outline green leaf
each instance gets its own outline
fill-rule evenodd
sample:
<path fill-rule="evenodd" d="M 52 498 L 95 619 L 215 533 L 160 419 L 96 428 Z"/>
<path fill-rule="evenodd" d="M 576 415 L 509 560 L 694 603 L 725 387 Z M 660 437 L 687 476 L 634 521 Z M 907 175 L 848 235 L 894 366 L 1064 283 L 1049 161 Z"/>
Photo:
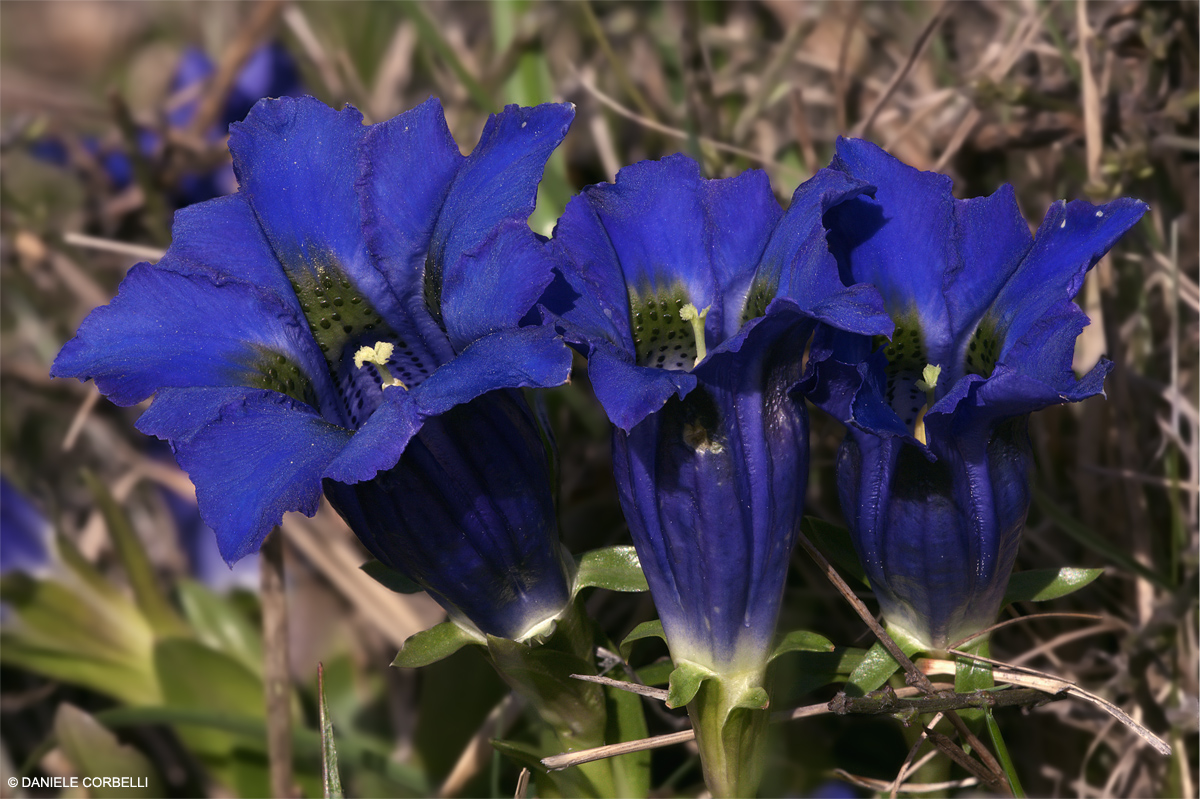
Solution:
<path fill-rule="evenodd" d="M 695 696 L 704 680 L 717 676 L 709 669 L 688 661 L 680 661 L 670 675 L 668 694 L 666 705 L 670 708 L 677 708 L 686 706 Z"/>
<path fill-rule="evenodd" d="M 547 769 L 541 764 L 541 759 L 544 755 L 535 747 L 529 744 L 517 741 L 498 739 L 491 739 L 490 743 L 495 750 L 509 757 L 520 765 L 530 769 L 533 773 L 546 773 Z"/>
<path fill-rule="evenodd" d="M 261 678 L 263 657 L 260 631 L 235 604 L 227 598 L 217 594 L 203 584 L 189 579 L 180 579 L 177 584 L 177 595 L 184 616 L 201 642 L 238 660 Z"/>
<path fill-rule="evenodd" d="M 597 587 L 619 592 L 643 592 L 649 590 L 634 547 L 630 546 L 612 546 L 587 552 L 579 559 L 575 585 L 577 591 L 586 587 Z"/>
<path fill-rule="evenodd" d="M 318 664 L 319 719 L 322 744 L 322 773 L 325 799 L 341 799 L 344 795 L 339 774 L 336 747 L 324 686 L 324 670 L 322 664 Z"/>
<path fill-rule="evenodd" d="M 1040 511 L 1051 519 L 1066 534 L 1087 548 L 1106 558 L 1115 565 L 1125 570 L 1139 575 L 1158 587 L 1169 590 L 1168 581 L 1152 570 L 1135 560 L 1115 545 L 1097 535 L 1091 530 L 1079 522 L 1069 513 L 1053 502 L 1045 492 L 1034 485 L 1032 489 L 1034 499 Z"/>
<path fill-rule="evenodd" d="M 810 652 L 833 652 L 835 648 L 834 644 L 828 639 L 817 633 L 805 630 L 797 630 L 787 633 L 775 648 L 769 657 L 768 663 L 786 653 L 803 651 Z"/>
<path fill-rule="evenodd" d="M 652 620 L 640 624 L 631 631 L 620 644 L 620 653 L 627 661 L 634 642 L 647 638 L 656 637 L 666 642 L 665 634 L 660 620 Z"/>
<path fill-rule="evenodd" d="M 616 743 L 643 739 L 648 736 L 642 700 L 638 695 L 612 687 L 605 687 L 607 717 L 606 724 L 606 741 Z M 650 761 L 650 750 L 642 750 L 621 755 L 611 759 L 615 796 L 643 797 L 648 795 L 651 786 Z"/>
<path fill-rule="evenodd" d="M 242 742 L 238 752 L 246 751 L 266 757 L 266 734 L 265 719 L 249 717 L 243 712 L 230 713 L 224 710 L 190 709 L 175 707 L 147 707 L 143 708 L 118 708 L 97 713 L 95 718 L 111 728 L 144 726 L 150 724 L 185 725 L 192 728 L 205 728 L 235 736 Z M 339 762 L 352 764 L 358 769 L 380 775 L 407 789 L 417 796 L 430 795 L 430 789 L 423 774 L 414 767 L 393 761 L 388 746 L 368 738 L 343 734 L 340 741 Z M 292 725 L 292 741 L 297 758 L 308 758 L 316 765 L 321 758 L 322 740 L 318 731 Z M 253 713 L 256 708 L 246 708 Z"/>
<path fill-rule="evenodd" d="M 413 635 L 407 639 L 391 665 L 402 668 L 417 668 L 437 662 L 451 655 L 468 644 L 485 644 L 484 640 L 451 621 L 447 621 Z"/>
<path fill-rule="evenodd" d="M 151 656 L 154 635 L 142 613 L 120 593 L 95 591 L 89 579 L 81 578 L 63 582 L 53 579 L 38 579 L 15 571 L 0 579 L 0 596 L 12 613 L 0 635 L 0 661 L 17 665 L 58 680 L 86 686 L 133 704 L 151 704 L 161 701 Z"/>
<path fill-rule="evenodd" d="M 852 673 L 846 684 L 846 694 L 853 696 L 863 696 L 880 688 L 901 666 L 881 643 L 877 641 Z"/>
<path fill-rule="evenodd" d="M 823 555 L 847 575 L 865 587 L 869 584 L 854 547 L 849 531 L 844 527 L 810 516 L 805 516 L 802 521 L 802 531 Z"/>
<path fill-rule="evenodd" d="M 575 653 L 558 648 L 561 639 L 536 646 L 488 635 L 487 644 L 489 657 L 504 681 L 513 687 L 528 700 L 544 721 L 551 725 L 561 736 L 574 735 L 576 730 L 582 729 L 595 741 L 586 745 L 600 745 L 603 733 L 604 693 L 598 685 L 573 679 L 569 675 L 595 673 L 592 663 Z"/>
<path fill-rule="evenodd" d="M 666 685 L 669 681 L 670 674 L 674 666 L 668 658 L 663 658 L 636 670 L 638 681 L 648 686 L 655 686 Z"/>
<path fill-rule="evenodd" d="M 1086 586 L 1104 573 L 1104 568 L 1091 569 L 1072 567 L 1065 567 L 1058 569 L 1044 569 L 1023 571 L 1012 574 L 1009 580 L 1004 599 L 1004 605 L 1019 601 L 1039 602 L 1058 598 L 1074 592 Z"/>
<path fill-rule="evenodd" d="M 194 640 L 174 638 L 158 642 L 154 651 L 154 660 L 166 705 L 178 708 L 216 711 L 262 718 L 265 714 L 265 695 L 262 680 L 238 660 Z M 185 725 L 179 727 L 179 733 L 189 747 L 202 754 L 220 758 L 231 755 L 234 749 L 245 742 L 243 737 L 208 728 Z"/>
<path fill-rule="evenodd" d="M 134 531 L 125 513 L 104 484 L 86 469 L 83 477 L 105 520 L 116 553 L 125 571 L 133 591 L 135 602 L 155 631 L 160 634 L 177 635 L 186 635 L 189 630 L 171 606 L 165 594 L 158 585 L 153 568 L 142 543 Z"/>
<path fill-rule="evenodd" d="M 956 693 L 968 693 L 995 688 L 991 664 L 966 657 L 958 656 L 956 660 L 955 689 Z M 979 708 L 966 708 L 958 711 L 960 716 L 977 736 L 982 733 L 985 711 Z M 983 657 L 990 657 L 990 650 L 987 638 L 974 640 L 962 650 Z"/>
<path fill-rule="evenodd" d="M 88 794 L 96 797 L 165 796 L 164 789 L 156 770 L 145 756 L 131 746 L 121 744 L 113 733 L 103 727 L 95 718 L 69 703 L 64 703 L 59 706 L 54 718 L 54 733 L 63 752 L 81 776 L 95 778 L 107 777 L 118 778 L 129 781 L 116 787 L 102 785 L 87 787 Z"/>
<path fill-rule="evenodd" d="M 1000 764 L 1004 771 L 1015 799 L 1024 799 L 1026 795 L 1021 784 L 1015 767 L 1002 736 L 998 725 L 994 719 L 989 709 L 985 713 L 985 721 Z"/>
<path fill-rule="evenodd" d="M 361 565 L 361 570 L 387 588 L 397 593 L 406 594 L 418 593 L 424 590 L 420 585 L 403 574 L 389 567 L 378 560 L 372 559 Z"/>

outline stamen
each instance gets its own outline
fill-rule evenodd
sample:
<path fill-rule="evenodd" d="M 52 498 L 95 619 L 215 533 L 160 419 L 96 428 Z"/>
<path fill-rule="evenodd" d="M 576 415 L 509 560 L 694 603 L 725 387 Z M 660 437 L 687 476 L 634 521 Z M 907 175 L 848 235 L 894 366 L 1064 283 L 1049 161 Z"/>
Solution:
<path fill-rule="evenodd" d="M 697 354 L 693 366 L 698 365 L 704 358 L 706 354 L 706 346 L 704 330 L 705 320 L 711 306 L 698 311 L 695 305 L 690 302 L 681 307 L 679 313 L 681 319 L 691 324 L 697 347 Z"/>
<path fill-rule="evenodd" d="M 914 427 L 914 436 L 924 445 L 928 445 L 925 427 L 924 418 L 929 408 L 935 403 L 935 390 L 942 368 L 938 365 L 927 365 L 923 368 L 922 379 L 915 381 L 915 386 L 921 391 L 925 392 L 926 402 L 918 414 Z"/>
<path fill-rule="evenodd" d="M 355 367 L 361 369 L 367 363 L 374 365 L 381 378 L 382 388 L 393 387 L 407 388 L 400 380 L 392 377 L 386 365 L 394 350 L 394 345 L 385 341 L 379 341 L 373 346 L 363 346 L 355 353 L 354 360 Z"/>

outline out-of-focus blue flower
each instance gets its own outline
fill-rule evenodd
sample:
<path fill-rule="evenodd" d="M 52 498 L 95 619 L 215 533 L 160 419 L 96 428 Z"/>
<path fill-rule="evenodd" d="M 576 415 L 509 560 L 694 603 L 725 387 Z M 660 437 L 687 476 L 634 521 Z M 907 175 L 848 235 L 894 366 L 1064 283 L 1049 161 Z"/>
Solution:
<path fill-rule="evenodd" d="M 825 331 L 817 335 L 811 356 L 815 366 L 810 397 L 849 424 L 838 462 L 839 495 L 858 553 L 890 626 L 925 648 L 940 649 L 991 624 L 999 610 L 1030 501 L 1028 472 L 1032 460 L 1024 423 L 1030 411 L 1099 394 L 1111 363 L 1104 359 L 1080 380 L 1071 370 L 1075 341 L 1088 319 L 1072 301 L 1089 268 L 1145 213 L 1145 204 L 1128 198 L 1097 207 L 1081 201 L 1053 205 L 1035 236 L 1030 233 L 1008 185 L 986 198 L 956 200 L 948 177 L 911 169 L 868 142 L 840 139 L 832 168 L 877 187 L 873 196 L 859 196 L 826 214 L 830 245 L 845 279 L 878 285 L 897 330 L 889 342 Z"/>
<path fill-rule="evenodd" d="M 586 346 L 593 389 L 614 424 L 614 464 L 621 502 L 675 661 L 687 660 L 719 673 L 762 672 L 769 653 L 807 481 L 808 423 L 803 398 L 794 394 L 805 345 L 816 319 L 865 334 L 888 333 L 892 327 L 873 288 L 843 286 L 825 243 L 821 217 L 827 210 L 865 190 L 866 183 L 825 170 L 798 189 L 787 212 L 781 211 L 764 174 L 755 170 L 727 180 L 704 180 L 695 161 L 680 155 L 622 168 L 615 183 L 590 186 L 569 204 L 553 237 L 565 280 L 576 295 L 561 315 L 569 339 Z"/>
<path fill-rule="evenodd" d="M 265 97 L 299 96 L 305 93 L 296 64 L 286 49 L 276 41 L 256 48 L 242 67 L 230 88 L 218 118 L 204 135 L 210 142 L 217 142 L 225 136 L 231 124 L 242 120 L 258 100 Z M 168 126 L 175 130 L 185 130 L 197 112 L 204 82 L 217 70 L 210 58 L 200 49 L 190 46 L 184 52 L 171 79 L 165 114 Z M 179 207 L 229 194 L 237 189 L 237 183 L 232 166 L 227 162 L 211 170 L 181 174 L 172 190 L 172 198 Z M 78 140 L 84 151 L 97 161 L 115 191 L 122 191 L 134 182 L 133 161 L 120 144 L 102 141 L 94 136 L 84 136 Z M 61 166 L 69 166 L 71 161 L 67 147 L 57 137 L 43 137 L 32 143 L 30 151 L 38 159 Z M 156 131 L 140 128 L 136 137 L 139 153 L 149 158 L 158 157 L 164 143 Z"/>
<path fill-rule="evenodd" d="M 19 570 L 33 575 L 48 569 L 50 562 L 50 540 L 53 532 L 50 523 L 25 495 L 10 482 L 7 477 L 0 476 L 0 575 Z"/>
<path fill-rule="evenodd" d="M 569 375 L 570 353 L 550 328 L 515 327 L 552 279 L 551 262 L 526 223 L 545 161 L 564 135 L 574 113 L 570 105 L 512 106 L 490 119 L 473 154 L 461 156 L 435 99 L 380 125 L 366 127 L 353 107 L 337 112 L 310 98 L 263 101 L 232 131 L 230 145 L 241 188 L 239 193 L 178 212 L 172 245 L 160 262 L 134 266 L 111 304 L 92 313 L 55 360 L 52 375 L 91 378 L 112 401 L 125 406 L 155 397 L 138 427 L 169 442 L 196 485 L 200 508 L 230 563 L 254 550 L 287 510 L 315 513 L 323 489 L 376 557 L 429 588 L 453 615 L 487 632 L 512 638 L 561 609 L 569 596 L 549 496 L 550 452 L 518 388 L 560 385 Z M 447 413 L 474 433 L 466 439 L 438 416 Z M 384 494 L 416 485 L 422 492 L 385 500 Z M 480 593 L 492 600 L 476 610 Z"/>

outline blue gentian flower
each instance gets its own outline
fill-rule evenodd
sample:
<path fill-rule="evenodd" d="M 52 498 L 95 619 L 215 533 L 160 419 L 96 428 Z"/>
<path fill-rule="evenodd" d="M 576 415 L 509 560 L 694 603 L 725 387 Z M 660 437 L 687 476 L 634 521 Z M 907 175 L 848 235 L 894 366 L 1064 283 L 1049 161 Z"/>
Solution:
<path fill-rule="evenodd" d="M 813 344 L 811 397 L 849 425 L 838 459 L 838 492 L 856 548 L 890 628 L 925 649 L 941 649 L 992 624 L 1002 601 L 1030 501 L 1028 474 L 1032 459 L 1025 424 L 1030 411 L 1097 395 L 1112 364 L 1104 359 L 1079 380 L 1071 370 L 1075 341 L 1088 319 L 1072 301 L 1089 269 L 1147 210 L 1143 202 L 1123 198 L 1098 207 L 1081 201 L 1054 204 L 1036 234 L 1032 236 L 1008 185 L 986 198 L 956 200 L 948 177 L 911 169 L 868 142 L 839 139 L 832 168 L 877 187 L 827 213 L 828 241 L 845 279 L 878 285 L 897 330 L 888 342 L 823 330 Z"/>
<path fill-rule="evenodd" d="M 35 574 L 48 570 L 51 562 L 51 540 L 53 533 L 52 526 L 41 512 L 7 477 L 0 475 L 0 575 L 15 571 Z"/>
<path fill-rule="evenodd" d="M 686 662 L 737 683 L 724 693 L 724 713 L 755 690 L 761 692 L 807 482 L 808 422 L 803 398 L 792 391 L 800 378 L 804 348 L 817 320 L 868 335 L 892 331 L 875 289 L 843 286 L 826 246 L 820 218 L 828 209 L 861 193 L 867 184 L 836 172 L 823 172 L 798 189 L 786 214 L 780 209 L 764 173 L 755 170 L 726 180 L 705 180 L 693 159 L 679 155 L 622 168 L 615 183 L 590 186 L 569 203 L 553 237 L 566 285 L 558 294 L 573 299 L 560 315 L 568 339 L 586 348 L 594 391 L 614 425 L 613 456 L 621 503 L 676 666 Z M 753 767 L 731 762 L 729 774 L 701 739 L 702 756 L 713 794 L 753 789 L 746 780 Z M 692 718 L 699 738 L 711 737 L 702 721 Z"/>
<path fill-rule="evenodd" d="M 258 100 L 264 97 L 300 96 L 305 93 L 297 66 L 287 50 L 279 42 L 269 42 L 253 51 L 235 77 L 216 120 L 204 136 L 211 143 L 219 142 L 226 134 L 230 125 L 243 119 Z M 186 131 L 198 109 L 204 83 L 216 72 L 216 66 L 200 48 L 188 47 L 181 56 L 170 81 L 164 111 L 167 126 L 174 131 Z M 179 207 L 231 193 L 238 187 L 231 164 L 227 161 L 210 169 L 181 173 L 171 188 L 171 199 Z M 120 143 L 102 140 L 94 136 L 84 136 L 78 141 L 82 149 L 92 157 L 107 177 L 113 190 L 119 192 L 129 187 L 134 181 L 133 160 Z M 46 135 L 31 143 L 30 152 L 40 160 L 64 167 L 71 165 L 70 153 L 61 138 Z M 155 130 L 140 128 L 137 132 L 137 148 L 145 158 L 159 158 L 164 147 L 163 137 Z"/>
<path fill-rule="evenodd" d="M 545 161 L 564 135 L 574 113 L 570 104 L 508 109 L 490 119 L 473 154 L 461 156 L 435 99 L 378 126 L 364 126 L 356 109 L 334 111 L 312 98 L 264 100 L 231 133 L 230 145 L 241 191 L 177 213 L 172 246 L 159 263 L 134 266 L 111 304 L 93 312 L 58 356 L 51 375 L 93 380 L 119 406 L 155 399 L 137 427 L 169 442 L 196 485 L 199 505 L 229 563 L 253 551 L 287 510 L 314 514 L 324 490 L 376 558 L 423 584 L 457 620 L 493 634 L 512 638 L 562 609 L 569 595 L 550 499 L 551 451 L 519 388 L 559 385 L 570 373 L 570 352 L 550 328 L 516 326 L 552 279 L 551 262 L 527 223 Z"/>

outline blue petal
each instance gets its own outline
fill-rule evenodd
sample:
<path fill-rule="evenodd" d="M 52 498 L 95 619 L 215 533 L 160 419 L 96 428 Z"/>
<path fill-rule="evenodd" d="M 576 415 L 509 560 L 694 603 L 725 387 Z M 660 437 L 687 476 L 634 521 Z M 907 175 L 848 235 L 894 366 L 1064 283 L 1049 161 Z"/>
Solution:
<path fill-rule="evenodd" d="M 627 355 L 606 342 L 598 342 L 589 355 L 589 376 L 596 396 L 614 425 L 628 432 L 649 415 L 657 412 L 672 395 L 682 398 L 696 386 L 696 378 L 692 374 L 679 371 L 637 366 L 630 362 Z"/>
<path fill-rule="evenodd" d="M 710 241 L 712 263 L 716 279 L 722 293 L 722 299 L 709 315 L 709 323 L 721 332 L 719 338 L 725 339 L 735 334 L 742 321 L 739 311 L 759 263 L 783 213 L 772 191 L 768 176 L 760 170 L 748 170 L 733 178 L 706 181 L 701 184 L 701 201 L 711 234 Z"/>
<path fill-rule="evenodd" d="M 227 405 L 238 402 L 257 394 L 258 390 L 240 386 L 225 387 L 207 387 L 163 388 L 158 391 L 150 408 L 140 416 L 135 425 L 140 432 L 167 441 L 176 442 L 190 439 L 210 423 L 218 418 L 222 409 Z"/>
<path fill-rule="evenodd" d="M 367 132 L 360 114 L 350 106 L 339 113 L 310 97 L 260 101 L 243 122 L 231 126 L 230 146 L 241 189 L 258 218 L 264 232 L 291 283 L 302 292 L 320 280 L 348 278 L 386 321 L 402 336 L 409 332 L 400 321 L 407 318 L 390 286 L 368 255 L 356 185 L 362 141 Z"/>
<path fill-rule="evenodd" d="M 554 503 L 550 488 L 552 468 L 534 415 L 519 392 L 508 390 L 489 393 L 427 422 L 395 466 L 372 480 L 348 485 L 331 481 L 324 483 L 331 502 L 375 557 L 418 582 L 457 618 L 465 618 L 485 633 L 514 639 L 561 611 L 570 599 L 556 529 Z"/>
<path fill-rule="evenodd" d="M 545 104 L 530 108 L 508 105 L 504 111 L 489 118 L 478 144 L 459 171 L 442 208 L 434 233 L 431 255 L 437 267 L 446 271 L 453 270 L 463 255 L 481 245 L 496 226 L 506 219 L 526 220 L 535 209 L 536 191 L 549 156 L 563 139 L 574 116 L 574 105 L 566 104 Z"/>
<path fill-rule="evenodd" d="M 440 102 L 434 97 L 419 106 L 388 121 L 372 127 L 363 144 L 359 185 L 366 237 L 371 251 L 404 309 L 430 346 L 436 346 L 441 337 L 434 317 L 441 309 L 427 309 L 423 283 L 435 226 L 449 194 L 453 180 L 465 161 L 448 129 Z"/>
<path fill-rule="evenodd" d="M 958 258 L 945 276 L 945 291 L 951 327 L 958 334 L 971 331 L 989 304 L 1016 270 L 1032 244 L 1033 238 L 1017 205 L 1012 185 L 1006 184 L 989 197 L 954 201 L 954 226 Z"/>
<path fill-rule="evenodd" d="M 591 206 L 608 237 L 617 262 L 606 267 L 614 272 L 618 266 L 627 287 L 639 291 L 645 288 L 663 289 L 682 283 L 685 296 L 698 309 L 709 307 L 718 299 L 714 272 L 708 246 L 712 235 L 701 199 L 703 183 L 698 164 L 686 155 L 677 154 L 655 162 L 644 162 L 621 168 L 615 184 L 598 184 L 584 188 L 582 195 Z M 623 308 L 628 312 L 628 293 Z"/>
<path fill-rule="evenodd" d="M 141 263 L 131 270 L 111 304 L 93 311 L 81 326 L 77 336 L 66 344 L 51 369 L 51 376 L 93 378 L 102 392 L 118 405 L 134 405 L 166 387 L 205 386 L 263 386 L 267 360 L 281 355 L 297 366 L 312 388 L 314 405 L 331 392 L 324 364 L 308 331 L 273 294 L 246 283 L 218 284 L 201 275 L 187 276 Z"/>
<path fill-rule="evenodd" d="M 844 290 L 845 286 L 839 277 L 837 261 L 829 254 L 822 218 L 831 208 L 855 199 L 871 188 L 867 183 L 833 169 L 823 169 L 797 188 L 787 211 L 770 240 L 755 279 L 755 284 L 774 288 L 774 296 L 787 298 L 808 309 Z"/>
<path fill-rule="evenodd" d="M 581 345 L 602 338 L 621 349 L 633 354 L 634 346 L 630 324 L 629 293 L 612 241 L 588 195 L 580 194 L 570 200 L 556 227 L 551 247 L 556 256 L 560 272 L 571 290 L 571 305 L 547 308 L 553 313 L 560 314 L 580 331 L 580 337 L 567 339 Z"/>
<path fill-rule="evenodd" d="M 838 489 L 856 549 L 889 625 L 902 629 L 928 649 L 941 649 L 991 624 L 997 615 L 1013 564 L 1030 498 L 1027 478 L 1032 456 L 1021 422 L 994 435 L 946 440 L 937 445 L 937 461 L 929 460 L 919 448 L 900 439 L 850 431 L 838 458 Z"/>
<path fill-rule="evenodd" d="M 571 352 L 551 328 L 531 327 L 495 333 L 477 341 L 411 391 L 393 387 L 383 391 L 384 402 L 359 430 L 345 450 L 330 466 L 324 476 L 342 483 L 354 483 L 372 478 L 379 471 L 393 467 L 425 419 L 445 412 L 488 392 L 504 388 L 559 386 L 569 378 L 571 364 Z"/>
<path fill-rule="evenodd" d="M 361 267 L 365 263 L 358 198 L 355 193 L 360 143 L 367 130 L 358 111 L 349 107 L 339 112 L 310 97 L 261 100 L 243 122 L 232 125 L 229 144 L 241 190 L 254 209 L 281 263 L 287 270 L 314 269 L 331 257 L 347 268 Z M 360 278 L 356 270 L 351 277 Z"/>
<path fill-rule="evenodd" d="M 921 172 L 902 163 L 867 141 L 839 138 L 832 167 L 877 187 L 874 199 L 861 196 L 833 207 L 827 214 L 830 250 L 837 256 L 846 283 L 861 282 L 876 284 L 893 316 L 915 309 L 920 317 L 927 347 L 933 352 L 949 346 L 952 339 L 943 287 L 944 276 L 955 264 L 952 183 L 948 176 Z"/>
<path fill-rule="evenodd" d="M 738 350 L 707 360 L 694 370 L 701 383 L 682 400 L 674 399 L 628 432 L 614 432 L 614 464 L 622 505 L 674 657 L 688 659 L 720 670 L 761 668 L 774 633 L 790 556 L 801 514 L 807 476 L 808 426 L 803 399 L 790 393 L 799 377 L 800 361 L 794 354 L 801 350 L 813 323 L 798 316 L 778 316 L 757 323 Z"/>
<path fill-rule="evenodd" d="M 299 511 L 311 516 L 317 511 L 321 496 L 321 475 L 352 438 L 352 432 L 326 422 L 309 407 L 275 393 L 262 391 L 226 405 L 218 418 L 187 441 L 176 443 L 176 457 L 197 486 L 197 497 L 205 522 L 216 532 L 222 555 L 229 564 L 257 549 L 268 532 L 282 520 L 284 512 Z"/>
<path fill-rule="evenodd" d="M 446 270 L 442 298 L 442 312 L 447 334 L 456 351 L 461 351 L 474 341 L 494 332 L 515 327 L 538 300 L 553 278 L 553 261 L 546 247 L 522 219 L 503 221 L 481 246 L 460 258 L 455 268 Z"/>
<path fill-rule="evenodd" d="M 1148 209 L 1145 203 L 1125 197 L 1098 207 L 1082 201 L 1054 204 L 1036 234 L 1033 245 L 1013 277 L 1009 280 L 991 305 L 990 315 L 996 319 L 998 333 L 1005 343 L 1019 341 L 1036 321 L 1061 302 L 1074 297 L 1082 286 L 1086 273 Z"/>
<path fill-rule="evenodd" d="M 187 207 L 176 212 L 172 232 L 172 242 L 167 256 L 159 261 L 158 267 L 184 274 L 210 274 L 225 279 L 241 280 L 271 291 L 284 303 L 294 308 L 299 319 L 303 316 L 293 288 L 263 233 L 253 210 L 242 195 L 234 195 Z"/>

